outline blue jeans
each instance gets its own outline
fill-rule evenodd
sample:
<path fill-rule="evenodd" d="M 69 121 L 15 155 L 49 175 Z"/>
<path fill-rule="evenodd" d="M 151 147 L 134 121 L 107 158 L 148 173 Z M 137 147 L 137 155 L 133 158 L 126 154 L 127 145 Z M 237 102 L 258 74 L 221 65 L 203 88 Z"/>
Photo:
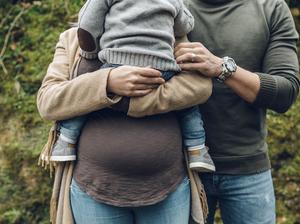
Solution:
<path fill-rule="evenodd" d="M 165 199 L 157 204 L 141 207 L 119 207 L 113 206 L 96 201 L 80 189 L 76 182 L 72 180 L 70 195 L 72 209 L 75 221 L 78 224 L 144 224 L 188 224 L 190 211 L 190 188 L 189 179 L 186 177 L 173 193 L 172 193 Z"/>
<path fill-rule="evenodd" d="M 207 195 L 209 210 L 209 216 L 208 214 L 207 224 L 214 224 L 214 217 L 217 205 L 218 203 L 221 213 L 221 217 L 224 224 L 275 224 L 276 220 L 275 209 L 275 199 L 272 179 L 270 170 L 260 173 L 248 175 L 228 175 L 208 173 L 200 174 L 201 179 Z"/>

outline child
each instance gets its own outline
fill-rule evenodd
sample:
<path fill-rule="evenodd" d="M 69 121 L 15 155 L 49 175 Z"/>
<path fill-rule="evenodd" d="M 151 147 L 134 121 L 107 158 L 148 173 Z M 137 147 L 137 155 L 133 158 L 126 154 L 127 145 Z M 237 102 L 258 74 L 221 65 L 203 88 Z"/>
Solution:
<path fill-rule="evenodd" d="M 81 56 L 87 59 L 94 59 L 98 57 L 103 64 L 102 68 L 107 67 L 116 67 L 122 65 L 128 65 L 145 67 L 150 65 L 153 68 L 161 71 L 162 77 L 166 80 L 170 79 L 180 71 L 180 68 L 174 59 L 173 52 L 175 37 L 183 37 L 189 33 L 193 28 L 194 24 L 194 19 L 181 0 L 114 0 L 88 0 L 80 11 L 78 35 Z M 180 112 L 180 120 L 182 129 L 184 144 L 188 151 L 190 168 L 195 170 L 207 172 L 215 171 L 215 166 L 205 147 L 205 134 L 201 117 L 198 107 L 193 107 Z M 76 118 L 59 122 L 60 126 L 60 135 L 54 146 L 51 157 L 52 161 L 76 160 L 75 145 L 80 134 L 81 129 L 85 122 L 86 116 L 76 117 Z"/>

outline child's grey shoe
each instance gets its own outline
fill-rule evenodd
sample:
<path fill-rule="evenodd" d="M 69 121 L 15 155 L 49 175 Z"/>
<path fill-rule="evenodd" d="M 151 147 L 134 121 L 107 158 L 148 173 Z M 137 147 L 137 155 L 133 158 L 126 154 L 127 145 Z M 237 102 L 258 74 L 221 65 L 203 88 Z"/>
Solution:
<path fill-rule="evenodd" d="M 69 143 L 65 141 L 60 138 L 58 138 L 58 139 L 55 143 L 53 148 L 52 153 L 50 157 L 50 161 L 71 161 L 76 160 L 76 145 L 74 144 Z"/>
<path fill-rule="evenodd" d="M 207 148 L 202 148 L 204 149 L 188 150 L 189 164 L 190 169 L 193 170 L 200 172 L 213 172 L 215 171 L 215 167 L 214 163 L 209 154 Z"/>

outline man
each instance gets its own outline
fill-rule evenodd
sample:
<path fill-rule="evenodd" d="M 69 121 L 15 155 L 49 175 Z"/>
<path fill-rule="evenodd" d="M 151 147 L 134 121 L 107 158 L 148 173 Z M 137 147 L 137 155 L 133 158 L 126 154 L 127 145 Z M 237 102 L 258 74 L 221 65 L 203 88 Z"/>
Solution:
<path fill-rule="evenodd" d="M 175 50 L 175 57 L 183 70 L 196 70 L 209 77 L 213 78 L 213 92 L 208 102 L 200 106 L 203 117 L 207 138 L 207 146 L 216 166 L 216 173 L 200 174 L 208 197 L 209 213 L 207 223 L 213 223 L 217 204 L 219 204 L 222 219 L 224 224 L 242 224 L 275 223 L 275 201 L 267 143 L 266 110 L 270 109 L 280 113 L 286 112 L 295 100 L 299 92 L 298 63 L 296 48 L 298 37 L 290 11 L 284 0 L 189 0 L 187 4 L 195 19 L 195 27 L 189 36 L 190 43 L 179 44 Z"/>

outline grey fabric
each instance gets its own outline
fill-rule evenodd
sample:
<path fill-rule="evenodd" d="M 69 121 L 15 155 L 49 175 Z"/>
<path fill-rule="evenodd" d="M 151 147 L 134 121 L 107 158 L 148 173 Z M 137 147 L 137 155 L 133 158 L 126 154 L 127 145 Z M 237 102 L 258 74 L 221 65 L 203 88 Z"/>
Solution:
<path fill-rule="evenodd" d="M 89 49 L 94 45 L 96 49 L 89 51 L 81 50 L 81 56 L 88 58 L 94 58 L 98 55 L 100 60 L 104 63 L 129 65 L 146 67 L 150 66 L 157 69 L 165 71 L 181 71 L 174 58 L 173 53 L 173 48 L 175 40 L 174 36 L 184 36 L 193 29 L 194 22 L 193 17 L 183 4 L 182 0 L 149 0 L 122 0 L 88 0 L 80 11 L 79 26 L 79 30 L 84 30 L 90 33 L 92 38 L 93 44 L 89 44 L 87 48 L 83 46 L 84 41 L 90 41 L 90 37 L 83 32 L 79 36 L 79 44 L 84 49 Z"/>
<path fill-rule="evenodd" d="M 208 4 L 213 4 L 211 5 L 218 4 L 223 4 L 231 1 L 235 1 L 233 0 L 200 0 Z"/>
<path fill-rule="evenodd" d="M 189 8 L 195 19 L 195 27 L 189 36 L 190 41 L 200 42 L 214 54 L 220 57 L 229 56 L 235 59 L 238 65 L 252 72 L 259 74 L 260 78 L 260 91 L 255 102 L 252 104 L 245 101 L 224 84 L 214 81 L 212 95 L 206 103 L 200 106 L 200 110 L 203 116 L 209 152 L 215 163 L 217 172 L 228 174 L 246 174 L 260 172 L 270 168 L 270 163 L 268 155 L 266 117 L 266 110 L 270 109 L 280 112 L 286 111 L 295 100 L 299 92 L 298 63 L 296 49 L 296 44 L 298 37 L 291 14 L 287 5 L 284 0 L 235 0 L 231 1 L 205 0 L 187 0 Z"/>

